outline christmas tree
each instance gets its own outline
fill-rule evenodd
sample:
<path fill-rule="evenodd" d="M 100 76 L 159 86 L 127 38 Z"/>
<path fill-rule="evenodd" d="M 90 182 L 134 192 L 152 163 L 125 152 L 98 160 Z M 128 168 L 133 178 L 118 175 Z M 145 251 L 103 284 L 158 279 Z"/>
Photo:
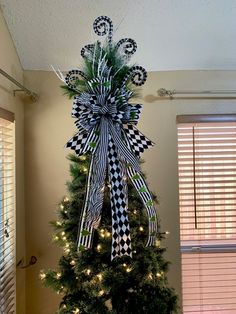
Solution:
<path fill-rule="evenodd" d="M 132 39 L 126 38 L 116 43 L 112 42 L 112 21 L 107 17 L 101 16 L 94 21 L 94 30 L 99 35 L 107 35 L 107 42 L 87 45 L 80 51 L 84 61 L 84 70 L 71 70 L 65 77 L 59 71 L 58 76 L 66 84 L 62 86 L 68 97 L 74 97 L 72 116 L 77 118 L 76 125 L 79 131 L 67 144 L 77 154 L 69 156 L 71 180 L 67 185 L 69 195 L 63 198 L 58 207 L 58 221 L 52 222 L 55 232 L 53 238 L 58 245 L 62 246 L 64 251 L 56 270 L 42 271 L 40 276 L 46 286 L 52 287 L 56 292 L 62 294 L 62 299 L 58 313 L 103 314 L 107 313 L 120 314 L 157 314 L 169 314 L 177 311 L 177 298 L 173 289 L 168 287 L 167 277 L 168 263 L 163 256 L 165 249 L 160 246 L 165 233 L 160 232 L 158 219 L 155 208 L 155 196 L 150 192 L 140 169 L 139 154 L 153 144 L 134 127 L 139 117 L 141 105 L 127 103 L 138 92 L 131 87 L 132 83 L 138 87 L 145 82 L 147 74 L 141 66 L 129 66 L 129 59 L 138 46 Z"/>

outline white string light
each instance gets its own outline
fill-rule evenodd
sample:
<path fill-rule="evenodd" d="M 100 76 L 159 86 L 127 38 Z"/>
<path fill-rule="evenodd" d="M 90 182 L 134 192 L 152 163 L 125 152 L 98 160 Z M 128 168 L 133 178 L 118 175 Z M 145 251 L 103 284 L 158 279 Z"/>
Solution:
<path fill-rule="evenodd" d="M 151 272 L 148 276 L 149 279 L 153 279 L 153 276 Z"/>
<path fill-rule="evenodd" d="M 106 292 L 104 290 L 100 290 L 98 294 L 100 296 L 101 296 Z"/>
<path fill-rule="evenodd" d="M 160 247 L 161 243 L 161 242 L 158 238 L 155 242 L 155 246 Z"/>
<path fill-rule="evenodd" d="M 46 274 L 43 272 L 41 272 L 40 275 L 39 275 L 41 280 L 44 280 L 46 278 Z"/>
<path fill-rule="evenodd" d="M 59 272 L 57 273 L 56 274 L 56 278 L 59 279 L 61 278 L 61 273 Z"/>

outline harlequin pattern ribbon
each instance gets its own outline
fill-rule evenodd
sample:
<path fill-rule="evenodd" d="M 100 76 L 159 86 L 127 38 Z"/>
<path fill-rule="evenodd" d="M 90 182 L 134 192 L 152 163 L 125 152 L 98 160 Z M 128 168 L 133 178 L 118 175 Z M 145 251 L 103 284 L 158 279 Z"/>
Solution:
<path fill-rule="evenodd" d="M 134 94 L 126 88 L 126 82 L 130 79 L 134 85 L 141 86 L 146 80 L 147 74 L 145 69 L 140 66 L 132 66 L 122 80 L 122 85 L 114 87 L 114 78 L 111 74 L 111 68 L 107 63 L 106 56 L 101 55 L 94 74 L 95 78 L 89 80 L 84 72 L 76 69 L 68 72 L 64 80 L 70 89 L 76 90 L 78 79 L 82 78 L 86 83 L 86 90 L 74 98 L 72 110 L 72 117 L 77 119 L 75 123 L 79 131 L 65 146 L 72 149 L 80 156 L 90 152 L 91 156 L 86 195 L 78 233 L 78 246 L 79 250 L 92 247 L 93 230 L 99 227 L 101 216 L 106 178 L 109 179 L 112 216 L 112 247 L 111 258 L 124 255 L 132 256 L 132 252 L 128 214 L 128 196 L 127 179 L 130 179 L 141 198 L 149 218 L 149 234 L 147 245 L 154 245 L 157 228 L 157 217 L 151 194 L 143 177 L 140 169 L 138 160 L 141 153 L 154 144 L 140 132 L 135 126 L 138 122 L 142 106 L 138 104 L 130 104 L 129 100 Z M 94 32 L 100 36 L 107 34 L 108 45 L 112 48 L 112 34 L 113 28 L 112 21 L 107 17 L 103 16 L 96 19 L 94 23 Z M 119 41 L 116 45 L 117 50 L 123 49 L 124 56 L 128 57 L 136 51 L 137 46 L 134 40 L 126 38 Z M 84 47 L 81 51 L 81 57 L 93 59 L 95 53 L 101 52 L 101 44 L 91 44 Z"/>

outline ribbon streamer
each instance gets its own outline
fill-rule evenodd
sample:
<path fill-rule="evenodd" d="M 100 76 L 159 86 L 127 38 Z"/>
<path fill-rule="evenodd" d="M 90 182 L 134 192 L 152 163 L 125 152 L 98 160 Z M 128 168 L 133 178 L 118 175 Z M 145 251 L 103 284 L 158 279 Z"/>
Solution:
<path fill-rule="evenodd" d="M 142 106 L 138 104 L 130 104 L 129 99 L 134 95 L 127 87 L 127 82 L 131 81 L 134 85 L 139 86 L 145 83 L 147 76 L 146 70 L 140 66 L 132 66 L 125 74 L 120 85 L 114 88 L 115 77 L 116 73 L 112 75 L 112 66 L 110 66 L 100 43 L 86 45 L 81 51 L 82 57 L 91 61 L 94 78 L 89 78 L 87 74 L 77 69 L 69 71 L 64 80 L 68 87 L 79 93 L 74 99 L 72 110 L 72 117 L 76 118 L 75 124 L 79 131 L 65 146 L 72 149 L 80 156 L 90 152 L 91 156 L 85 201 L 80 222 L 78 234 L 78 249 L 81 251 L 92 247 L 93 232 L 100 224 L 106 177 L 109 181 L 112 217 L 112 245 L 111 258 L 125 255 L 132 256 L 132 252 L 128 214 L 128 194 L 127 179 L 129 178 L 140 197 L 146 209 L 149 220 L 149 235 L 146 246 L 154 245 L 157 232 L 157 216 L 152 197 L 140 170 L 139 161 L 140 154 L 154 144 L 135 127 L 140 115 Z M 109 49 L 115 49 L 126 56 L 126 59 L 136 51 L 137 46 L 134 40 L 127 38 L 120 40 L 114 47 L 112 41 L 113 23 L 108 17 L 101 16 L 94 21 L 94 32 L 100 36 L 106 35 Z M 81 92 L 78 88 L 78 83 L 82 79 L 86 88 Z"/>

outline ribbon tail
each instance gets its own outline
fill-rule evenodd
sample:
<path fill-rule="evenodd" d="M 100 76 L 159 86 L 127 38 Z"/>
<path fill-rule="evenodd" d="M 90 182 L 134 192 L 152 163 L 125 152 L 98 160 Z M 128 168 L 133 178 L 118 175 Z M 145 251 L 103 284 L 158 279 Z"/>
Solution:
<path fill-rule="evenodd" d="M 131 241 L 130 234 L 130 230 L 127 209 L 128 211 L 128 191 L 126 174 L 126 170 L 124 162 L 118 160 L 118 155 L 113 141 L 111 136 L 109 134 L 108 155 L 108 165 L 109 176 L 111 187 L 110 193 L 111 199 L 112 221 L 112 245 L 111 260 L 118 257 L 125 255 L 132 257 Z"/>
<path fill-rule="evenodd" d="M 105 182 L 107 167 L 107 158 L 108 136 L 108 127 L 106 119 L 101 119 L 101 135 L 98 147 L 96 147 L 95 153 L 92 155 L 88 177 L 87 184 L 87 188 L 85 202 L 82 214 L 78 237 L 78 247 L 80 251 L 86 248 L 91 248 L 94 229 L 97 229 L 100 223 L 101 217 L 101 212 L 103 204 L 104 191 L 105 187 Z"/>
<path fill-rule="evenodd" d="M 84 205 L 81 216 L 80 220 L 80 224 L 78 230 L 77 245 L 78 251 L 82 251 L 85 249 L 91 248 L 92 247 L 92 243 L 94 231 L 94 229 L 91 223 L 87 222 L 86 217 L 87 217 L 87 213 L 89 200 L 89 196 L 91 192 L 91 184 L 90 184 L 93 171 L 94 163 L 94 155 L 92 155 L 90 163 L 89 172 L 88 171 L 87 187 Z"/>
<path fill-rule="evenodd" d="M 150 246 L 155 245 L 155 242 L 158 230 L 158 219 L 156 210 L 154 206 L 152 196 L 150 191 L 141 173 L 137 173 L 132 167 L 127 167 L 127 173 L 133 185 L 137 191 L 146 209 L 149 221 L 149 234 L 146 246 Z"/>

